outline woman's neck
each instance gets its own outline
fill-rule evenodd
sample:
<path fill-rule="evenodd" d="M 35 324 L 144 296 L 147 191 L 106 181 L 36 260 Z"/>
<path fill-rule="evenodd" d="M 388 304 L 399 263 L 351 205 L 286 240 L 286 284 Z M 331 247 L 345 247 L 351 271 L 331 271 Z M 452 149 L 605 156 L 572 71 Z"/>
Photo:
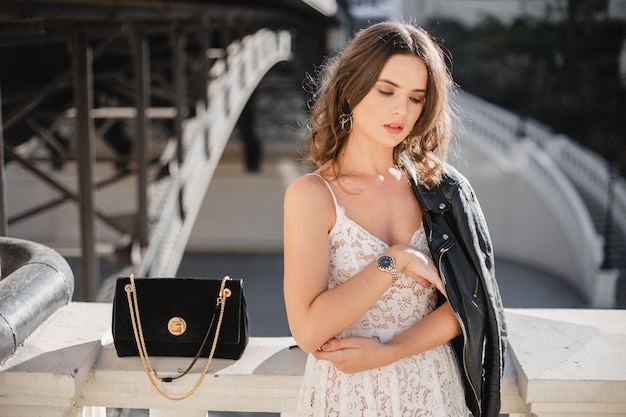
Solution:
<path fill-rule="evenodd" d="M 396 165 L 393 158 L 393 149 L 372 149 L 370 148 L 351 146 L 349 142 L 342 152 L 337 163 L 340 168 L 341 175 L 359 175 L 376 177 L 389 175 L 390 169 L 395 169 Z"/>

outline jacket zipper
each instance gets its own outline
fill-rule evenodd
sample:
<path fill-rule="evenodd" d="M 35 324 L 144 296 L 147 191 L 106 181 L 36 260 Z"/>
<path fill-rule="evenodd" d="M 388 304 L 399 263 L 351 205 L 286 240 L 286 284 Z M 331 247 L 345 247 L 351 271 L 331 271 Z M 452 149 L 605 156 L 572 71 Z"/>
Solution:
<path fill-rule="evenodd" d="M 473 395 L 475 399 L 479 409 L 479 414 L 482 415 L 482 406 L 481 401 L 478 397 L 475 386 L 473 384 L 471 379 L 468 374 L 466 347 L 467 345 L 467 332 L 464 324 L 458 312 L 453 307 L 453 311 L 461 327 L 464 339 L 463 348 L 463 371 L 470 386 L 472 390 Z M 443 256 L 451 247 L 445 247 L 439 250 L 440 255 L 438 263 L 439 270 L 445 288 L 447 281 L 445 275 L 442 271 L 442 263 L 441 263 Z"/>

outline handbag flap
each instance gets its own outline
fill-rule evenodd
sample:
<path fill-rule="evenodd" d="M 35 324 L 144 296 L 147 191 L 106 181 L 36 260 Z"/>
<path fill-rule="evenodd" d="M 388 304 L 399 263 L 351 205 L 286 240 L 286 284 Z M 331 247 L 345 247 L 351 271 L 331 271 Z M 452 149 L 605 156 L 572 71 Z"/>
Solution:
<path fill-rule="evenodd" d="M 139 315 L 146 345 L 150 351 L 150 343 L 165 343 L 169 342 L 197 344 L 204 339 L 213 316 L 222 279 L 194 278 L 134 278 L 139 309 Z M 219 338 L 219 344 L 238 344 L 240 339 L 241 307 L 243 291 L 242 280 L 231 279 L 226 282 L 226 286 L 232 293 L 227 298 Z M 125 287 L 131 280 L 126 277 L 117 279 L 113 309 L 113 331 L 117 340 L 134 340 L 133 327 L 127 324 L 131 322 Z M 173 335 L 168 328 L 168 324 L 173 317 L 183 319 L 187 329 L 181 335 Z M 210 336 L 212 341 L 219 315 L 219 310 L 215 317 Z"/>

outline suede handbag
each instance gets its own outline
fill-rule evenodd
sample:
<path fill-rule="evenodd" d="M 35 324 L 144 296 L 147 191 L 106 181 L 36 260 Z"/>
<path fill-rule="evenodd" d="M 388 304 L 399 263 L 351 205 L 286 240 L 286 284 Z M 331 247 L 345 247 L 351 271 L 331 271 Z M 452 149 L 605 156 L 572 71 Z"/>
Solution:
<path fill-rule="evenodd" d="M 112 331 L 114 344 L 118 357 L 140 356 L 145 371 L 156 390 L 166 397 L 175 400 L 188 398 L 198 386 L 206 373 L 213 358 L 237 360 L 242 356 L 249 340 L 249 321 L 243 287 L 243 280 L 226 277 L 221 279 L 201 278 L 135 278 L 131 276 L 117 279 L 112 311 Z M 209 358 L 197 384 L 184 398 L 167 396 L 157 385 L 155 381 L 170 382 L 181 377 L 189 372 L 200 356 Z M 192 357 L 191 363 L 187 369 L 175 376 L 161 377 L 152 368 L 149 356 Z"/>

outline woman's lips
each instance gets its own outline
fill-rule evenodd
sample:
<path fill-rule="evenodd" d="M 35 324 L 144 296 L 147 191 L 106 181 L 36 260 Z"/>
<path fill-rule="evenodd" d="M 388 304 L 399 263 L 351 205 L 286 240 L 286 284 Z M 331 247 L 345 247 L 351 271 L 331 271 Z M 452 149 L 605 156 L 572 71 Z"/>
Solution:
<path fill-rule="evenodd" d="M 386 131 L 387 131 L 392 134 L 397 134 L 401 133 L 404 129 L 404 125 L 391 123 L 392 124 L 388 124 L 384 125 Z"/>

